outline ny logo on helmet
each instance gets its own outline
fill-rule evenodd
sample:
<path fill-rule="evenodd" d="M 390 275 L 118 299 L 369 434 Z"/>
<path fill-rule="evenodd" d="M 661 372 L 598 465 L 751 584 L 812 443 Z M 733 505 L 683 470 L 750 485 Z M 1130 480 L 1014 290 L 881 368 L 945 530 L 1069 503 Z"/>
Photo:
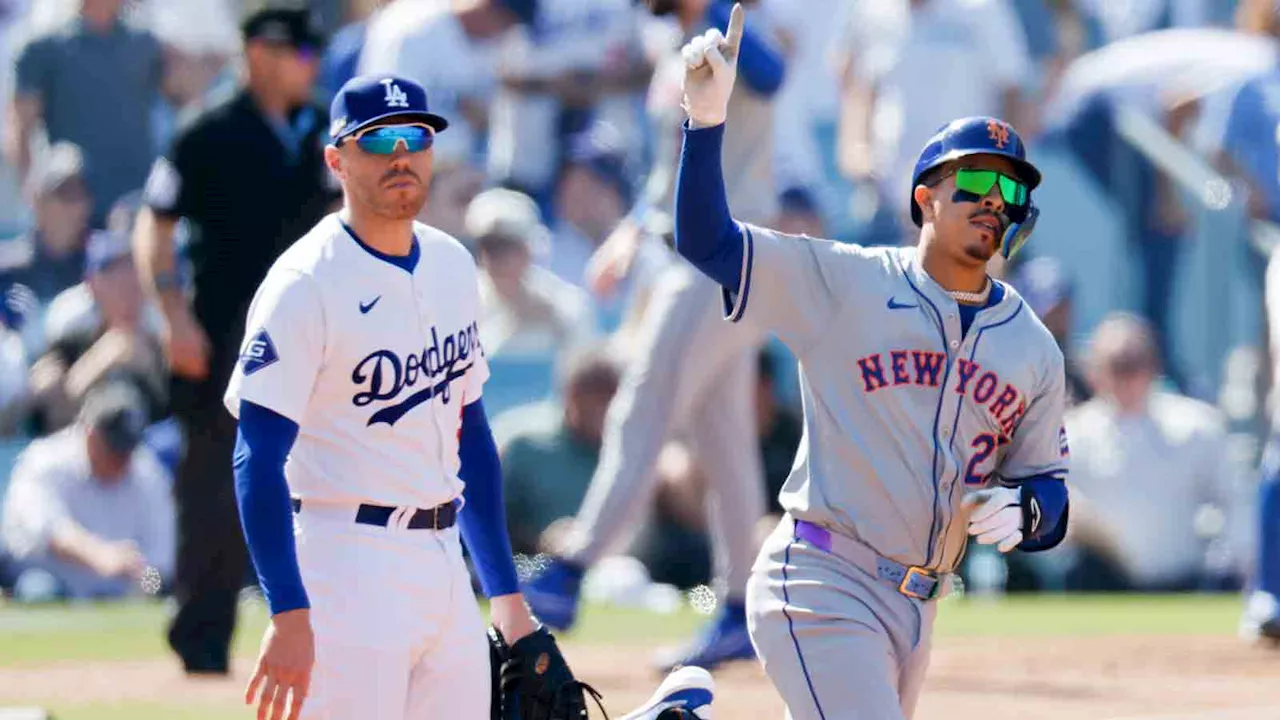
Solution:
<path fill-rule="evenodd" d="M 379 81 L 386 87 L 386 95 L 384 99 L 388 108 L 389 107 L 409 108 L 408 95 L 390 78 Z"/>
<path fill-rule="evenodd" d="M 996 120 L 990 120 L 988 123 L 989 138 L 996 143 L 997 149 L 1003 149 L 1008 143 L 1010 139 L 1010 128 L 1005 124 Z"/>

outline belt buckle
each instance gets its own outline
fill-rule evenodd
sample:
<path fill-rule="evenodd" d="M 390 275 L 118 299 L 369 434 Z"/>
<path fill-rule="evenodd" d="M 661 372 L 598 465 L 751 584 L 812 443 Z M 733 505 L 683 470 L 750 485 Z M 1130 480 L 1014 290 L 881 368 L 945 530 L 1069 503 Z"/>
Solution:
<path fill-rule="evenodd" d="M 938 577 L 934 572 L 927 569 L 916 566 L 908 566 L 903 578 L 898 587 L 899 592 L 909 597 L 920 600 L 925 601 L 933 599 L 936 595 L 939 586 Z M 918 593 L 908 588 L 909 584 L 917 577 L 923 577 L 933 580 L 934 584 L 931 590 L 927 595 Z"/>
<path fill-rule="evenodd" d="M 438 531 L 442 529 L 440 525 L 441 517 L 441 511 L 439 506 L 438 506 L 431 509 L 433 519 L 432 522 L 432 527 L 433 531 Z"/>

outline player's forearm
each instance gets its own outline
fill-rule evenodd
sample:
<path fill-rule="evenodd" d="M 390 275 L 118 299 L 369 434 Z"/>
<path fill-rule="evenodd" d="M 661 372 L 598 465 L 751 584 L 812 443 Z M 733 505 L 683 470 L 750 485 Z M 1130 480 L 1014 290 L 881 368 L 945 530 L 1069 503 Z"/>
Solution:
<path fill-rule="evenodd" d="M 293 531 L 292 503 L 284 473 L 285 460 L 298 434 L 298 425 L 282 415 L 250 402 L 242 402 L 233 461 L 236 497 L 247 546 L 272 615 L 310 606 L 297 563 L 296 546 Z"/>
<path fill-rule="evenodd" d="M 473 561 L 486 597 L 492 598 L 515 594 L 519 586 L 510 541 L 502 492 L 501 466 L 498 451 L 480 399 L 465 406 L 462 412 L 462 426 L 459 447 L 460 468 L 459 475 L 465 484 L 463 509 L 459 516 L 460 530 Z"/>
<path fill-rule="evenodd" d="M 100 572 L 101 560 L 108 552 L 107 543 L 72 520 L 65 518 L 56 523 L 50 533 L 47 547 L 50 554 L 60 559 L 89 569 L 95 572 Z"/>
<path fill-rule="evenodd" d="M 683 146 L 677 178 L 674 228 L 675 246 L 678 252 L 704 273 L 726 288 L 736 291 L 741 283 L 744 250 L 741 230 L 730 214 L 721 163 L 721 149 L 725 125 L 702 129 L 685 129 Z"/>
<path fill-rule="evenodd" d="M 154 211 L 144 207 L 139 213 L 133 240 L 134 257 L 142 286 L 158 304 L 166 317 L 172 317 L 174 312 L 187 310 L 187 304 L 177 284 L 177 271 L 173 240 L 176 223 L 174 219 L 157 215 Z"/>

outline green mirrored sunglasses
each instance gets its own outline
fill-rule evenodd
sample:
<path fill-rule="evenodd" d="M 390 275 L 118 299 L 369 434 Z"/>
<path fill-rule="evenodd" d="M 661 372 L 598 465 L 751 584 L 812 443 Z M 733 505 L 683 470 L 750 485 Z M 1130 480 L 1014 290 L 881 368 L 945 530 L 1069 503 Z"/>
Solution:
<path fill-rule="evenodd" d="M 1019 180 L 996 171 L 970 168 L 959 168 L 954 173 L 955 185 L 958 190 L 976 195 L 980 198 L 986 196 L 994 186 L 998 183 L 1003 201 L 1007 206 L 1023 207 L 1028 204 L 1029 190 L 1026 184 Z"/>

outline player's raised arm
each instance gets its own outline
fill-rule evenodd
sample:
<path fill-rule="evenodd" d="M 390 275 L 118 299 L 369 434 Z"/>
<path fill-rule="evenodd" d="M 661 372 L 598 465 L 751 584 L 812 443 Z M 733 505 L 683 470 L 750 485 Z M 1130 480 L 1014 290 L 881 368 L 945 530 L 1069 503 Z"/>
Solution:
<path fill-rule="evenodd" d="M 726 317 L 777 335 L 797 353 L 818 338 L 839 312 L 854 288 L 876 273 L 877 263 L 864 261 L 868 252 L 855 246 L 792 236 L 735 222 L 729 210 L 721 159 L 729 98 L 735 82 L 745 19 L 741 5 L 735 5 L 725 35 L 715 28 L 691 40 L 682 50 L 685 63 L 684 106 L 688 115 L 676 184 L 674 236 L 676 250 L 700 270 L 723 286 Z"/>
<path fill-rule="evenodd" d="M 737 290 L 742 280 L 744 251 L 741 231 L 730 215 L 720 158 L 728 105 L 737 75 L 737 58 L 744 27 L 744 10 L 736 3 L 729 20 L 727 37 L 714 27 L 690 41 L 682 50 L 685 67 L 683 103 L 688 119 L 677 179 L 674 231 L 676 250 L 703 272 L 729 290 Z"/>

